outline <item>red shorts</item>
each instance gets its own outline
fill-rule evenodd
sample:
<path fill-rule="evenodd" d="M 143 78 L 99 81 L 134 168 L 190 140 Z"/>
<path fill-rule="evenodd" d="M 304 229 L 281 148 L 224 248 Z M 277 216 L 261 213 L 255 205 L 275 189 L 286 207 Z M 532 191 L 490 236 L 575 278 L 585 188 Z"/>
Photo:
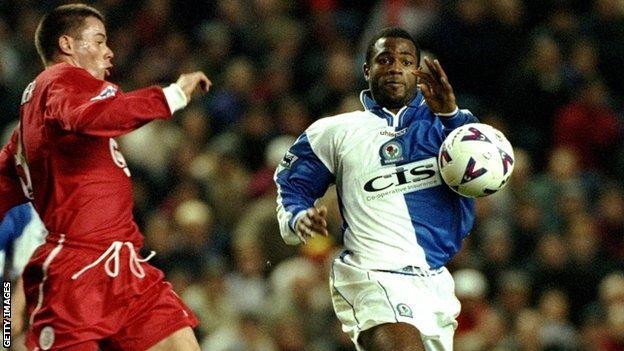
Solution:
<path fill-rule="evenodd" d="M 145 350 L 174 332 L 186 326 L 194 327 L 198 324 L 196 317 L 174 292 L 170 284 L 163 280 L 163 273 L 147 263 L 135 262 L 132 270 L 130 264 L 132 256 L 130 247 L 123 245 L 90 268 L 83 270 L 103 255 L 104 251 L 74 247 L 61 243 L 45 243 L 34 253 L 23 274 L 27 306 L 31 324 L 26 337 L 27 347 L 31 350 L 75 350 L 94 351 L 100 348 L 108 350 Z M 115 276 L 116 254 L 119 265 Z M 75 277 L 82 270 L 81 275 Z"/>

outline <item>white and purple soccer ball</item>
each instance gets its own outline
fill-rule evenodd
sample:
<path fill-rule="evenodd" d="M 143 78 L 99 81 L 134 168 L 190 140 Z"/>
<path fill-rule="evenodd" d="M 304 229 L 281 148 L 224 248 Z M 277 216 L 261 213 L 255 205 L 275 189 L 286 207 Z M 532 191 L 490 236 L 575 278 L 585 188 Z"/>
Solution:
<path fill-rule="evenodd" d="M 512 146 L 502 132 L 486 124 L 478 123 L 470 123 L 457 128 L 446 137 L 439 151 L 438 162 L 441 175 L 445 183 L 454 191 L 466 197 L 481 197 L 493 194 L 504 187 L 512 174 L 514 165 L 514 155 Z"/>

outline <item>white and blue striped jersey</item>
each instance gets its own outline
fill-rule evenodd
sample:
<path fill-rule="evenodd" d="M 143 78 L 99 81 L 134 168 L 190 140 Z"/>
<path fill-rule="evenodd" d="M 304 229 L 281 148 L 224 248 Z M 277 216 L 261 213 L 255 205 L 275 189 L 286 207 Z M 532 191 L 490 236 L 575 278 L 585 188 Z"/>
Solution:
<path fill-rule="evenodd" d="M 3 278 L 5 267 L 7 252 L 11 252 L 12 259 L 9 272 L 9 279 L 13 279 L 21 274 L 35 249 L 45 241 L 45 237 L 47 233 L 43 223 L 31 203 L 28 202 L 14 207 L 8 211 L 0 222 L 0 279 Z"/>
<path fill-rule="evenodd" d="M 431 112 L 420 93 L 395 115 L 375 102 L 368 91 L 362 91 L 360 98 L 365 110 L 347 113 L 321 119 L 312 124 L 293 144 L 276 170 L 275 177 L 278 191 L 277 208 L 281 234 L 287 244 L 297 244 L 301 242 L 293 230 L 296 219 L 322 197 L 330 185 L 335 184 L 341 213 L 344 244 L 350 262 L 364 269 L 400 269 L 406 266 L 434 269 L 442 266 L 460 249 L 462 241 L 472 227 L 474 219 L 474 200 L 459 196 L 444 185 L 438 170 L 437 155 L 445 136 L 458 126 L 478 121 L 468 110 L 460 110 L 452 117 L 438 117 Z"/>

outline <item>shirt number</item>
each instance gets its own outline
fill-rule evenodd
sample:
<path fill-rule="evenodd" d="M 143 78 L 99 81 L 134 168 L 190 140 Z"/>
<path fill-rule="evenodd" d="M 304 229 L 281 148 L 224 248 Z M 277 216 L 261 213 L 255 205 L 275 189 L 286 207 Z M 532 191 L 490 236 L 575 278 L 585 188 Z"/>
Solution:
<path fill-rule="evenodd" d="M 123 170 L 125 174 L 129 177 L 131 176 L 130 172 L 124 157 L 120 151 L 117 142 L 112 138 L 110 138 L 109 141 L 110 150 L 112 158 L 115 164 Z"/>
<path fill-rule="evenodd" d="M 23 144 L 21 129 L 21 124 L 17 126 L 18 133 L 17 148 L 15 156 L 15 162 L 17 171 L 23 191 L 25 195 L 28 199 L 33 200 L 33 189 L 31 176 L 26 158 L 24 151 Z"/>

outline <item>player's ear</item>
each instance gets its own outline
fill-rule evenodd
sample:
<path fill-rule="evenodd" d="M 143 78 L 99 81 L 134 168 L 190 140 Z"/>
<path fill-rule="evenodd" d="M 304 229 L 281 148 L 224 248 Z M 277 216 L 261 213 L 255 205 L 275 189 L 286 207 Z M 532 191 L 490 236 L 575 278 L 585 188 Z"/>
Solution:
<path fill-rule="evenodd" d="M 58 40 L 59 49 L 62 54 L 68 55 L 72 55 L 74 52 L 74 48 L 75 42 L 73 38 L 67 35 L 61 35 Z"/>
<path fill-rule="evenodd" d="M 366 61 L 363 65 L 363 71 L 365 80 L 368 82 L 370 78 L 370 67 Z"/>

